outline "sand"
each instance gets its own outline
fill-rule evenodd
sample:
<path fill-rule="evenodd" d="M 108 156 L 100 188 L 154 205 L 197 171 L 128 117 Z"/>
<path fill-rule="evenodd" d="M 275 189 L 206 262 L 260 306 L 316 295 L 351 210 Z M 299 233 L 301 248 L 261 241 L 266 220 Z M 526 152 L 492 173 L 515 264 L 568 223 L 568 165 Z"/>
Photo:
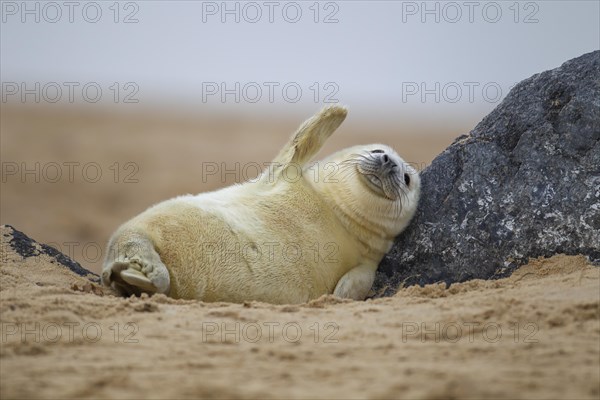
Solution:
<path fill-rule="evenodd" d="M 558 398 L 599 399 L 600 391 L 600 269 L 590 265 L 583 256 L 557 255 L 549 259 L 532 260 L 508 278 L 494 281 L 473 280 L 448 287 L 443 284 L 403 288 L 393 297 L 357 302 L 326 296 L 306 304 L 277 306 L 261 303 L 236 304 L 173 300 L 162 295 L 137 298 L 118 298 L 109 290 L 75 274 L 46 255 L 24 259 L 9 247 L 10 231 L 3 228 L 0 276 L 0 398 L 341 398 L 501 398 Z"/>

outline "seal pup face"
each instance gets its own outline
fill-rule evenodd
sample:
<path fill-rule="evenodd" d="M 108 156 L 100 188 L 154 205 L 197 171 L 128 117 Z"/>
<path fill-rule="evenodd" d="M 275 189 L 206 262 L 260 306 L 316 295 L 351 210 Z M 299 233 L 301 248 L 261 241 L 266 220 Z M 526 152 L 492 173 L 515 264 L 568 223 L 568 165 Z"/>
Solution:
<path fill-rule="evenodd" d="M 391 147 L 381 144 L 369 144 L 371 145 L 356 146 L 337 152 L 321 162 L 322 167 L 325 171 L 332 162 L 336 167 L 336 174 L 330 174 L 328 181 L 326 174 L 322 174 L 322 183 L 318 184 L 319 188 L 331 194 L 340 210 L 361 225 L 369 225 L 386 235 L 395 236 L 401 232 L 408 224 L 416 211 L 420 193 L 420 179 L 417 171 L 400 157 Z"/>
<path fill-rule="evenodd" d="M 409 165 L 392 149 L 387 146 L 381 145 L 374 145 L 357 154 L 355 159 L 352 160 L 359 175 L 370 189 L 375 193 L 386 198 L 392 202 L 398 200 L 401 196 L 405 196 L 416 186 L 420 183 L 415 170 Z"/>

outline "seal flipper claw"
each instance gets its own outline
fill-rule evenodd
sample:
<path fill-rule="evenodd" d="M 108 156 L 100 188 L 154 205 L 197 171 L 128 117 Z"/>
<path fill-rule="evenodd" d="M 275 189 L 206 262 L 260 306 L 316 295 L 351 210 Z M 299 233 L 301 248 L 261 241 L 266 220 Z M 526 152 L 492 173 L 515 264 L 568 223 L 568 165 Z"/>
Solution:
<path fill-rule="evenodd" d="M 154 285 L 150 279 L 140 271 L 132 268 L 129 268 L 121 271 L 120 276 L 123 280 L 130 285 L 137 287 L 144 291 L 153 292 L 157 292 L 158 288 Z"/>
<path fill-rule="evenodd" d="M 155 266 L 148 261 L 144 262 L 136 260 L 130 261 L 119 261 L 113 262 L 111 266 L 104 271 L 103 276 L 103 282 L 119 284 L 114 288 L 126 294 L 146 292 L 149 293 L 161 293 L 166 294 L 170 288 L 170 280 L 167 268 L 160 262 Z M 128 287 L 132 290 L 123 290 L 123 288 Z M 105 279 L 107 275 L 110 279 Z"/>

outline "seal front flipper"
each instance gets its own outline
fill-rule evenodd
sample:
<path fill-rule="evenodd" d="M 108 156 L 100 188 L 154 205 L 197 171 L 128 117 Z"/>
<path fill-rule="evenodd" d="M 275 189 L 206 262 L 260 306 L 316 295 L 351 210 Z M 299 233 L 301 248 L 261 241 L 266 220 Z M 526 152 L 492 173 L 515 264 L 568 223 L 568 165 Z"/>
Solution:
<path fill-rule="evenodd" d="M 346 108 L 337 105 L 323 108 L 320 112 L 304 122 L 292 136 L 290 140 L 282 149 L 278 155 L 273 161 L 273 165 L 278 165 L 284 168 L 290 164 L 296 164 L 301 167 L 311 160 L 319 151 L 329 136 L 339 127 L 346 117 L 347 113 Z"/>
<path fill-rule="evenodd" d="M 333 294 L 338 297 L 343 298 L 349 298 L 355 300 L 364 300 L 367 296 L 374 282 L 377 265 L 373 266 L 363 264 L 348 271 L 338 282 L 334 290 Z"/>

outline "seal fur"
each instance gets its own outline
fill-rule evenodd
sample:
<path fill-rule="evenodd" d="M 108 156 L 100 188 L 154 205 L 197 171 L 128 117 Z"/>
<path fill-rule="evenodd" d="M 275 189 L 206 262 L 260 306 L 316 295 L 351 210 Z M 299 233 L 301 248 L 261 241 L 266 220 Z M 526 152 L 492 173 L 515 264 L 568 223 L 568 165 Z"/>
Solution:
<path fill-rule="evenodd" d="M 347 298 L 364 299 L 371 288 L 378 264 L 397 236 L 408 224 L 415 212 L 420 192 L 420 182 L 417 172 L 388 146 L 377 144 L 347 148 L 311 165 L 307 164 L 346 117 L 346 109 L 338 105 L 326 108 L 302 124 L 259 179 L 212 192 L 177 197 L 155 205 L 121 226 L 111 237 L 101 277 L 103 283 L 126 295 L 147 293 L 163 293 L 175 298 L 236 302 L 253 300 L 279 304 L 305 302 L 328 293 Z"/>

